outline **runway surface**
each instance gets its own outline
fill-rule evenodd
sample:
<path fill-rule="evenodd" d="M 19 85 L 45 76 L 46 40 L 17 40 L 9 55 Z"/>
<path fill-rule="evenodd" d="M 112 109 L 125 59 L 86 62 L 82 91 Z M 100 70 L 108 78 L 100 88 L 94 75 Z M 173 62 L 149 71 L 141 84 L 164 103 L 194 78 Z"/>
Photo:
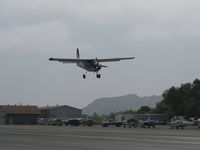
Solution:
<path fill-rule="evenodd" d="M 36 126 L 0 126 L 0 150 L 67 150 L 131 150 L 194 150 L 200 150 L 200 129 L 196 129 L 172 130 L 167 126 L 163 127 L 158 127 L 154 129 L 132 128 L 123 128 L 111 127 L 105 128 L 97 126 L 91 128 L 85 127 L 70 127 Z"/>

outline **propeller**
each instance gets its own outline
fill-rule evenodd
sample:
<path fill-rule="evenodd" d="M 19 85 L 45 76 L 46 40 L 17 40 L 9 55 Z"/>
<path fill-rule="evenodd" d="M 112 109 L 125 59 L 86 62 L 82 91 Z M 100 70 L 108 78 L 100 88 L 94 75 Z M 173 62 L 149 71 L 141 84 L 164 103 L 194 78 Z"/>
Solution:
<path fill-rule="evenodd" d="M 96 58 L 96 65 L 101 68 L 104 67 L 109 67 L 101 64 L 100 65 L 97 57 Z"/>

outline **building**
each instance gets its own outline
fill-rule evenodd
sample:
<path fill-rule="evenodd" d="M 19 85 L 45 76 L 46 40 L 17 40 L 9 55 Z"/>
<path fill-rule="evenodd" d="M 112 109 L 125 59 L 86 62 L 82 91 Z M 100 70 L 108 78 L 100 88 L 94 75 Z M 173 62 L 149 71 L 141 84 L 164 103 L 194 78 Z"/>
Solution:
<path fill-rule="evenodd" d="M 124 121 L 131 119 L 142 120 L 144 121 L 150 118 L 154 120 L 165 121 L 165 122 L 169 122 L 169 115 L 167 114 L 118 114 L 115 116 L 115 120 L 118 121 L 122 121 L 126 120 Z"/>
<path fill-rule="evenodd" d="M 37 106 L 31 106 L 13 105 L 0 105 L 0 124 L 3 125 L 7 124 L 10 125 L 26 125 L 37 124 L 37 118 L 39 117 L 39 113 L 38 108 Z"/>
<path fill-rule="evenodd" d="M 56 105 L 58 106 L 51 106 L 43 107 L 39 108 L 40 114 L 41 114 L 40 117 L 43 118 L 54 118 L 67 119 L 76 118 L 80 118 L 82 117 L 82 113 L 81 109 L 76 108 L 69 106 L 65 105 L 61 106 Z"/>

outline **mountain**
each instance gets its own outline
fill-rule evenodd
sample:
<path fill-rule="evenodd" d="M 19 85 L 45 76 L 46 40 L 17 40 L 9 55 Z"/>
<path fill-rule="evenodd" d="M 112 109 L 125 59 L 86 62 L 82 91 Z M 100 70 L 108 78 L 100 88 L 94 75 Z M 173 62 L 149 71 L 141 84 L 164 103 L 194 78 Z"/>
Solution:
<path fill-rule="evenodd" d="M 90 104 L 86 107 L 82 109 L 83 114 L 92 115 L 95 111 L 98 115 L 102 115 L 104 114 L 106 115 L 111 113 L 112 112 L 117 112 L 124 111 L 132 109 L 133 110 L 137 110 L 142 106 L 144 106 L 155 107 L 156 103 L 162 100 L 162 96 L 155 96 L 144 97 L 140 97 L 135 94 L 131 94 L 131 95 L 122 96 L 118 97 L 102 98 L 96 100 Z"/>

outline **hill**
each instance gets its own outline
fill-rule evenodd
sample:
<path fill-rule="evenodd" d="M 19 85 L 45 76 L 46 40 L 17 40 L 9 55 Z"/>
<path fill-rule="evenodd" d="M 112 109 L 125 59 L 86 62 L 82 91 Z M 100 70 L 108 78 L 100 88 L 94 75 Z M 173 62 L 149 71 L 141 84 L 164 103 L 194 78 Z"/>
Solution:
<path fill-rule="evenodd" d="M 154 96 L 144 97 L 140 97 L 134 94 L 129 95 L 117 97 L 113 97 L 101 98 L 96 100 L 90 104 L 86 107 L 82 109 L 83 114 L 91 115 L 95 112 L 100 115 L 106 114 L 105 115 L 112 113 L 110 112 L 114 112 L 125 111 L 130 109 L 134 110 L 138 110 L 140 107 L 145 105 L 151 107 L 155 107 L 156 103 L 162 100 L 163 99 L 162 96 Z"/>

